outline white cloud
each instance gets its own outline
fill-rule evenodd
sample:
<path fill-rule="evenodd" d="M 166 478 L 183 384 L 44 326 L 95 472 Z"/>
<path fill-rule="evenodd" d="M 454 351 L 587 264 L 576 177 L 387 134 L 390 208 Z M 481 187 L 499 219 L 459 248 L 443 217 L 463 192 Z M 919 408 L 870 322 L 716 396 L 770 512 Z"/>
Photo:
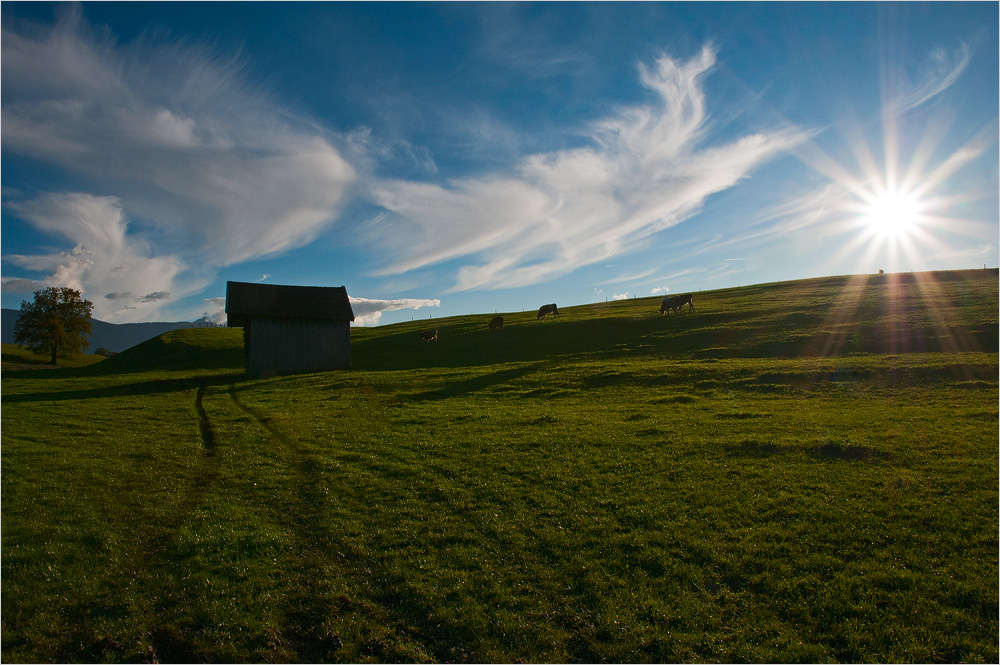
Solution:
<path fill-rule="evenodd" d="M 651 291 L 651 295 L 657 295 L 669 293 L 670 289 L 667 287 L 654 287 Z"/>
<path fill-rule="evenodd" d="M 406 309 L 420 309 L 426 307 L 440 307 L 440 299 L 399 299 L 389 300 L 371 299 L 360 297 L 349 296 L 355 317 L 355 325 L 370 326 L 378 325 L 383 313 L 389 311 L 396 311 Z"/>
<path fill-rule="evenodd" d="M 94 303 L 94 317 L 102 320 L 135 321 L 155 314 L 172 293 L 188 293 L 202 285 L 197 282 L 178 282 L 177 277 L 185 268 L 183 261 L 175 255 L 152 256 L 148 245 L 128 235 L 128 226 L 119 200 L 114 197 L 98 197 L 81 193 L 45 195 L 32 200 L 9 204 L 20 216 L 40 230 L 65 237 L 74 245 L 72 250 L 49 255 L 12 255 L 4 258 L 26 269 L 50 273 L 41 281 L 47 286 L 69 287 L 76 289 Z"/>
<path fill-rule="evenodd" d="M 612 297 L 614 301 L 615 300 L 623 300 L 627 299 L 631 297 L 629 293 L 625 292 L 626 293 L 614 293 Z"/>
<path fill-rule="evenodd" d="M 202 316 L 202 320 L 210 322 L 216 325 L 225 325 L 227 321 L 227 315 L 225 309 L 226 297 L 215 297 L 213 298 L 205 298 L 204 303 L 207 307 Z"/>
<path fill-rule="evenodd" d="M 971 52 L 967 45 L 961 44 L 953 53 L 941 48 L 932 50 L 919 80 L 912 84 L 902 83 L 885 105 L 888 111 L 901 113 L 919 106 L 929 101 L 947 89 L 959 78 L 970 62 Z"/>
<path fill-rule="evenodd" d="M 640 66 L 640 81 L 658 96 L 656 104 L 626 108 L 592 126 L 590 146 L 528 156 L 510 173 L 454 180 L 444 185 L 393 180 L 374 183 L 372 199 L 391 213 L 375 229 L 398 258 L 379 274 L 397 274 L 463 257 L 476 261 L 458 268 L 453 291 L 524 286 L 569 273 L 580 266 L 601 262 L 638 247 L 650 236 L 694 216 L 708 196 L 737 184 L 755 167 L 804 140 L 804 134 L 794 128 L 745 136 L 729 143 L 700 148 L 706 133 L 707 114 L 700 79 L 715 65 L 715 52 L 708 47 L 686 64 L 662 55 L 651 67 Z"/>
<path fill-rule="evenodd" d="M 75 248 L 47 261 L 21 256 L 21 264 L 44 262 L 54 274 L 48 281 L 74 286 L 104 284 L 98 299 L 106 309 L 104 293 L 174 291 L 168 287 L 143 290 L 110 271 L 122 264 L 107 260 L 122 254 L 128 261 L 128 275 L 161 273 L 166 283 L 189 264 L 208 270 L 304 246 L 331 224 L 357 175 L 325 132 L 293 116 L 242 80 L 239 61 L 197 47 L 141 39 L 122 45 L 88 27 L 75 10 L 52 27 L 17 33 L 3 28 L 0 64 L 4 86 L 2 133 L 4 150 L 60 168 L 93 184 L 95 190 L 114 193 L 115 215 L 87 214 L 84 205 L 109 210 L 106 197 L 75 194 L 56 194 L 64 208 L 75 198 L 76 215 L 66 219 L 40 214 L 37 202 L 23 202 L 14 207 L 39 229 L 64 235 L 77 242 Z M 170 256 L 153 257 L 135 229 L 126 227 L 123 210 L 170 251 Z"/>
<path fill-rule="evenodd" d="M 625 273 L 621 274 L 616 277 L 600 282 L 599 284 L 604 285 L 635 281 L 642 279 L 656 272 L 655 268 L 654 269 L 645 270 L 639 273 Z"/>

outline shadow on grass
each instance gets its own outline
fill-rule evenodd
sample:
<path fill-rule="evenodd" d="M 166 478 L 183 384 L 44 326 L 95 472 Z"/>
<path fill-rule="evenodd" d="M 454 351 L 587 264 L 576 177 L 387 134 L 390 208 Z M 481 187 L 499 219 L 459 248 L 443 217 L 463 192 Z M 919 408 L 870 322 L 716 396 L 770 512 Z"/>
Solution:
<path fill-rule="evenodd" d="M 755 441 L 751 437 L 737 444 L 732 444 L 727 446 L 727 452 L 732 456 L 736 456 L 760 458 L 767 458 L 793 451 L 790 447 L 768 442 Z"/>
<path fill-rule="evenodd" d="M 836 442 L 828 442 L 814 447 L 808 450 L 813 457 L 822 460 L 866 461 L 890 459 L 891 455 L 867 446 Z"/>
<path fill-rule="evenodd" d="M 731 456 L 740 457 L 750 457 L 763 459 L 781 455 L 803 453 L 815 459 L 825 461 L 845 461 L 852 462 L 883 461 L 891 458 L 891 454 L 867 446 L 836 442 L 829 442 L 804 448 L 792 445 L 784 445 L 771 442 L 756 441 L 750 437 L 737 444 L 727 445 L 727 451 Z"/>
<path fill-rule="evenodd" d="M 56 401 L 129 396 L 137 396 L 184 391 L 194 389 L 203 389 L 210 386 L 231 384 L 238 379 L 244 378 L 244 372 L 228 374 L 217 374 L 205 376 L 189 376 L 184 378 L 155 380 L 96 388 L 79 390 L 57 390 L 9 395 L 4 395 L 3 403 L 11 403 Z"/>
<path fill-rule="evenodd" d="M 48 359 L 43 359 L 39 357 L 32 357 L 25 355 L 3 353 L 0 357 L 0 362 L 2 362 L 4 371 L 32 371 L 57 369 L 58 365 L 52 365 Z"/>
<path fill-rule="evenodd" d="M 409 396 L 408 398 L 416 401 L 445 399 L 464 395 L 482 390 L 508 381 L 517 379 L 543 369 L 548 363 L 535 363 L 527 366 L 498 371 L 451 384 L 439 389 L 417 393 Z"/>
<path fill-rule="evenodd" d="M 292 578 L 298 582 L 286 588 L 286 618 L 279 637 L 297 660 L 308 662 L 326 662 L 337 660 L 335 652 L 343 646 L 342 638 L 325 627 L 326 620 L 338 612 L 338 599 L 317 589 L 310 581 L 324 577 L 326 556 L 331 549 L 341 552 L 350 551 L 349 543 L 328 527 L 321 517 L 328 502 L 324 485 L 323 463 L 313 453 L 285 431 L 268 416 L 242 399 L 242 388 L 231 382 L 228 394 L 235 407 L 254 420 L 266 433 L 267 438 L 288 462 L 288 469 L 296 476 L 293 485 L 297 489 L 295 510 L 283 513 L 281 521 L 295 537 L 297 554 Z M 354 574 L 363 574 L 358 570 L 352 570 Z"/>

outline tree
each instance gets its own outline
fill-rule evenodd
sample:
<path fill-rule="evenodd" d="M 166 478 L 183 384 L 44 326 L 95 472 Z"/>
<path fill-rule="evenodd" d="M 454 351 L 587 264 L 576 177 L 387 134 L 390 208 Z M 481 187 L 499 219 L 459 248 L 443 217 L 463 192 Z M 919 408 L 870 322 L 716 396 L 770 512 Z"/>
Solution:
<path fill-rule="evenodd" d="M 94 304 L 84 299 L 79 291 L 64 287 L 51 287 L 34 292 L 34 302 L 22 301 L 20 316 L 15 324 L 14 341 L 37 352 L 50 351 L 52 364 L 57 364 L 57 356 L 61 353 L 71 356 L 78 356 L 89 343 L 88 337 L 92 328 L 91 315 Z"/>

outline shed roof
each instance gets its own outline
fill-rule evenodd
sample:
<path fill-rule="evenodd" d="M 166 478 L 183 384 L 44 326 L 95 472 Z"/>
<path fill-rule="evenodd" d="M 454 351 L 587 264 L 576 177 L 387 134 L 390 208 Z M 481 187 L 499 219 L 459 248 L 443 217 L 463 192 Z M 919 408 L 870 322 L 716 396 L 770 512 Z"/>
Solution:
<path fill-rule="evenodd" d="M 279 318 L 353 321 L 355 317 L 345 287 L 296 286 L 235 282 L 229 281 L 227 285 L 226 310 L 230 327 L 242 327 L 248 318 L 256 316 Z"/>

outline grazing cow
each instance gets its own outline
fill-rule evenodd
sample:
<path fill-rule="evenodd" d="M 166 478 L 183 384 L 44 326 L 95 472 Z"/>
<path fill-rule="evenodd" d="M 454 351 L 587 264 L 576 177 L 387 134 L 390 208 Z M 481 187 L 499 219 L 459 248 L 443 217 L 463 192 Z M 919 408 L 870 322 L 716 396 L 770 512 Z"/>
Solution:
<path fill-rule="evenodd" d="M 502 330 L 504 324 L 504 320 L 502 316 L 495 316 L 490 320 L 489 325 L 489 330 Z"/>
<path fill-rule="evenodd" d="M 421 339 L 426 342 L 438 340 L 438 329 L 431 329 L 421 333 Z"/>
<path fill-rule="evenodd" d="M 693 310 L 693 294 L 684 294 L 666 297 L 662 302 L 660 310 L 661 315 L 668 310 L 672 310 L 675 314 L 679 314 L 685 304 L 689 305 L 689 309 Z"/>
<path fill-rule="evenodd" d="M 660 310 L 659 310 L 661 315 L 668 310 L 672 310 L 675 314 L 678 312 L 679 304 L 679 296 L 674 295 L 663 299 Z"/>
<path fill-rule="evenodd" d="M 544 318 L 546 314 L 552 313 L 554 317 L 558 317 L 559 315 L 555 302 L 551 304 L 544 305 L 539 308 L 537 318 L 539 320 Z"/>
<path fill-rule="evenodd" d="M 690 310 L 694 310 L 693 303 L 693 295 L 689 293 L 676 296 L 678 300 L 678 308 L 682 310 L 684 305 L 687 304 Z"/>

